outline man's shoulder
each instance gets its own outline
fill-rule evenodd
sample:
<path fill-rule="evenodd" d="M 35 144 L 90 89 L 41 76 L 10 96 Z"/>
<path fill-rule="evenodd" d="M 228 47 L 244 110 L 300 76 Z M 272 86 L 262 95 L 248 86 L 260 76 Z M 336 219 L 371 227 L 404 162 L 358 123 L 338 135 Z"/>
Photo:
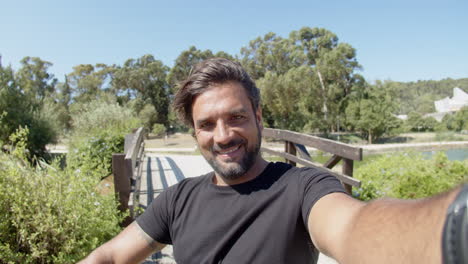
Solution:
<path fill-rule="evenodd" d="M 317 168 L 311 167 L 297 167 L 284 162 L 274 162 L 272 165 L 272 171 L 277 172 L 284 173 L 282 174 L 302 175 L 307 175 L 316 174 L 321 172 L 323 173 L 324 171 Z"/>

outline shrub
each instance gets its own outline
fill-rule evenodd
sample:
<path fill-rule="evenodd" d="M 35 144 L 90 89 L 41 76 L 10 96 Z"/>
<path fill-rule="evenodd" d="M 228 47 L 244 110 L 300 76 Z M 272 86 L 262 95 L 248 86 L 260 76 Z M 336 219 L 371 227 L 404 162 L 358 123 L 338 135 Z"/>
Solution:
<path fill-rule="evenodd" d="M 431 160 L 424 159 L 421 154 L 409 154 L 383 155 L 372 162 L 361 166 L 356 171 L 355 176 L 362 181 L 362 187 L 355 191 L 354 195 L 363 200 L 369 200 L 381 197 L 388 197 L 410 199 L 426 197 L 449 189 L 459 183 L 468 180 L 468 161 L 449 161 L 444 153 L 440 152 Z"/>
<path fill-rule="evenodd" d="M 27 130 L 21 129 L 12 137 L 17 144 L 13 156 L 0 152 L 0 217 L 0 263 L 73 263 L 84 257 L 94 248 L 116 235 L 120 230 L 119 223 L 123 216 L 118 213 L 115 199 L 113 195 L 104 196 L 99 194 L 97 188 L 98 180 L 76 171 L 62 170 L 56 165 L 42 165 L 42 167 L 33 167 L 24 159 L 27 134 Z"/>
<path fill-rule="evenodd" d="M 74 170 L 76 170 L 83 174 L 93 176 L 98 179 L 101 179 L 107 176 L 111 173 L 112 153 L 123 153 L 124 149 L 124 135 L 110 131 L 103 130 L 105 131 L 97 132 L 94 136 L 83 138 L 82 140 L 73 142 L 73 146 L 67 155 L 67 166 Z"/>
<path fill-rule="evenodd" d="M 138 116 L 142 121 L 142 122 L 146 128 L 151 129 L 156 122 L 157 122 L 157 118 L 158 114 L 153 105 L 149 104 L 145 104 L 144 106 L 138 114 Z"/>
<path fill-rule="evenodd" d="M 165 126 L 162 124 L 157 123 L 153 125 L 152 133 L 157 137 L 161 137 L 165 134 L 166 130 Z"/>
<path fill-rule="evenodd" d="M 411 112 L 408 114 L 408 118 L 405 123 L 406 123 L 406 127 L 411 131 L 433 131 L 437 128 L 438 123 L 436 119 L 432 117 L 424 117 L 420 114 L 416 112 Z"/>
<path fill-rule="evenodd" d="M 111 173 L 111 161 L 113 153 L 123 153 L 124 149 L 124 136 L 140 124 L 139 120 L 134 117 L 131 110 L 120 106 L 116 102 L 98 101 L 94 101 L 85 105 L 85 110 L 75 116 L 73 121 L 74 129 L 69 142 L 69 151 L 67 157 L 67 166 L 84 174 L 91 175 L 98 179 L 105 177 Z"/>
<path fill-rule="evenodd" d="M 126 133 L 130 132 L 131 130 L 140 126 L 141 121 L 134 116 L 131 109 L 118 105 L 115 101 L 103 100 L 97 100 L 84 104 L 74 105 L 72 112 L 73 118 L 72 122 L 73 136 L 84 137 L 92 136 L 104 130 L 109 130 Z"/>

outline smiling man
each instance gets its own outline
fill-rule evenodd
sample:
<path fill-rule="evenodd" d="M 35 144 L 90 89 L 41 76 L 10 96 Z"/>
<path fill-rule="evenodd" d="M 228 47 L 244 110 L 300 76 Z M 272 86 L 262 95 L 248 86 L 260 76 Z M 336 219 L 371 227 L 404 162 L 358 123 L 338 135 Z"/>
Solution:
<path fill-rule="evenodd" d="M 222 185 L 232 185 L 253 179 L 267 166 L 267 162 L 261 158 L 259 154 L 261 139 L 261 113 L 257 106 L 255 111 L 253 106 L 250 102 L 245 90 L 240 83 L 232 81 L 218 84 L 212 84 L 213 88 L 196 97 L 193 103 L 192 112 L 195 134 L 199 148 L 202 154 L 215 171 L 215 184 Z"/>
<path fill-rule="evenodd" d="M 194 137 L 202 154 L 213 168 L 214 172 L 195 178 L 186 179 L 162 192 L 138 219 L 115 238 L 96 249 L 83 263 L 137 263 L 166 244 L 173 244 L 176 263 L 316 263 L 319 250 L 343 263 L 440 263 L 442 259 L 441 242 L 446 210 L 459 191 L 454 191 L 434 197 L 416 201 L 381 200 L 365 203 L 356 200 L 346 194 L 340 182 L 333 176 L 312 168 L 297 168 L 281 162 L 269 163 L 262 158 L 259 152 L 263 127 L 259 91 L 240 64 L 224 59 L 216 58 L 201 62 L 181 86 L 175 98 L 174 107 L 183 121 L 194 130 Z"/>

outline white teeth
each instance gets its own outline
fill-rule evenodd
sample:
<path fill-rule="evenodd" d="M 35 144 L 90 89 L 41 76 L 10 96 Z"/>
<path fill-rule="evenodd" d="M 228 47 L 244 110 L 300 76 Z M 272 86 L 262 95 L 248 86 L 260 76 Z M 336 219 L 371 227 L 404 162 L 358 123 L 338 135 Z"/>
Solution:
<path fill-rule="evenodd" d="M 240 146 L 237 146 L 237 147 L 230 150 L 224 152 L 220 151 L 218 152 L 221 154 L 226 154 L 231 153 L 237 150 L 237 148 L 238 150 Z"/>

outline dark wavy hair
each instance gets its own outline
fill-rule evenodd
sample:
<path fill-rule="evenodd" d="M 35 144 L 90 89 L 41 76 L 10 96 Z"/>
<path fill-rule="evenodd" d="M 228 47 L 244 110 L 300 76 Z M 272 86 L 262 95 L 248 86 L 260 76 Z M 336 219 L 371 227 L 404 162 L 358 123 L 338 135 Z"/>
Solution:
<path fill-rule="evenodd" d="M 180 84 L 173 103 L 173 107 L 181 120 L 187 125 L 193 128 L 192 105 L 196 97 L 212 87 L 213 85 L 233 81 L 240 83 L 244 88 L 251 102 L 254 112 L 258 109 L 260 101 L 260 94 L 258 89 L 248 74 L 238 62 L 234 62 L 224 58 L 211 58 L 197 64 L 187 79 Z"/>

